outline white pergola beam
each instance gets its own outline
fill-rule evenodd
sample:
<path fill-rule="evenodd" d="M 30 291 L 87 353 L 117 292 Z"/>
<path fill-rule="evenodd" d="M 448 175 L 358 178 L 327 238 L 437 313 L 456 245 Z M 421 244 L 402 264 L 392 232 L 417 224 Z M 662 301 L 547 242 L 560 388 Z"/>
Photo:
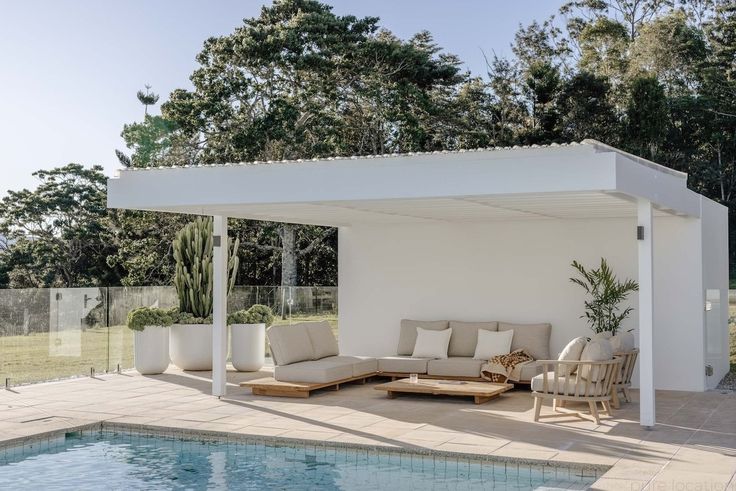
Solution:
<path fill-rule="evenodd" d="M 640 424 L 644 427 L 653 427 L 655 423 L 655 400 L 653 355 L 654 351 L 653 336 L 654 321 L 653 266 L 653 215 L 652 204 L 649 200 L 639 199 L 637 203 L 638 209 L 638 224 L 644 234 L 638 236 L 639 317 L 640 381 Z"/>
<path fill-rule="evenodd" d="M 226 323 L 227 311 L 228 253 L 228 235 L 227 216 L 214 216 L 213 225 L 214 244 L 213 251 L 213 319 L 212 333 L 213 339 L 212 395 L 221 396 L 226 396 L 227 374 L 226 366 L 227 350 L 227 327 Z"/>

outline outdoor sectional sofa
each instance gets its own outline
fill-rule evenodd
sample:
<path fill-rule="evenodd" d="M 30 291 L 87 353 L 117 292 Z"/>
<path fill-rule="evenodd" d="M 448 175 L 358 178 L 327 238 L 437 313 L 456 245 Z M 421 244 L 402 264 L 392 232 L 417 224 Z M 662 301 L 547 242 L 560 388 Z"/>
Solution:
<path fill-rule="evenodd" d="M 511 350 L 523 349 L 535 359 L 548 359 L 550 354 L 550 346 L 551 325 L 547 323 L 533 324 L 516 324 L 493 321 L 486 322 L 438 321 L 420 321 L 404 319 L 401 323 L 396 356 L 378 358 L 378 370 L 380 374 L 394 377 L 405 376 L 411 373 L 417 373 L 420 377 L 471 380 L 481 380 L 480 371 L 485 360 L 477 360 L 473 358 L 480 329 L 492 331 L 514 330 Z M 413 358 L 412 354 L 417 337 L 417 328 L 436 330 L 452 329 L 448 351 L 448 359 L 437 359 Z M 541 372 L 537 364 L 530 364 L 522 367 L 516 374 L 512 374 L 511 381 L 528 384 L 534 376 Z"/>
<path fill-rule="evenodd" d="M 367 378 L 372 376 L 405 377 L 413 373 L 428 378 L 470 380 L 481 380 L 480 371 L 484 361 L 473 359 L 479 330 L 501 331 L 514 330 L 511 350 L 523 349 L 536 359 L 549 360 L 550 324 L 514 324 L 502 322 L 420 321 L 404 319 L 401 323 L 396 356 L 374 357 L 340 355 L 337 342 L 329 324 L 325 322 L 312 322 L 272 326 L 267 333 L 275 368 L 273 379 L 261 379 L 240 384 L 251 388 L 255 394 L 307 397 L 312 390 Z M 418 328 L 434 330 L 452 328 L 447 359 L 412 358 L 412 354 L 416 340 Z M 522 367 L 510 380 L 517 383 L 527 383 L 541 371 L 535 363 Z"/>

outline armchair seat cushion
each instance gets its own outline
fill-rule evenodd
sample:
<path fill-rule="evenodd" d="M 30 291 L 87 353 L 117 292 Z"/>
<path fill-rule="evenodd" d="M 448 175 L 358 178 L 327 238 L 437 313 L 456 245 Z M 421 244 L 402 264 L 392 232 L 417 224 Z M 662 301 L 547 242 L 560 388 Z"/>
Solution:
<path fill-rule="evenodd" d="M 429 360 L 427 367 L 427 374 L 434 376 L 467 377 L 471 377 L 475 378 L 480 377 L 480 369 L 483 361 L 467 357 L 451 357 L 444 359 Z"/>
<path fill-rule="evenodd" d="M 557 379 L 557 387 L 555 384 L 555 376 L 554 372 L 547 372 L 547 391 L 544 390 L 544 373 L 534 376 L 531 380 L 531 390 L 535 392 L 561 395 L 574 396 L 579 375 L 561 376 Z M 582 379 L 580 385 L 578 396 L 583 397 L 587 396 L 598 397 L 606 395 L 604 388 L 605 384 L 601 383 L 592 383 L 587 395 L 585 392 L 586 380 Z"/>
<path fill-rule="evenodd" d="M 406 356 L 391 356 L 387 357 L 378 358 L 378 369 L 380 372 L 395 373 L 404 373 L 409 374 L 413 373 L 422 374 L 427 374 L 428 359 L 424 358 L 414 358 Z"/>

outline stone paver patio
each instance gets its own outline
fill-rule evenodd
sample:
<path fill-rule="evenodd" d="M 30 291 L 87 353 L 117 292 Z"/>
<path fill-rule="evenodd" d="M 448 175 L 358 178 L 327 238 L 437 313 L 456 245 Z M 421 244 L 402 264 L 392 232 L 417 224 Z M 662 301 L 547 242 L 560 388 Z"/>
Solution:
<path fill-rule="evenodd" d="M 275 437 L 436 450 L 565 463 L 611 466 L 592 489 L 631 489 L 736 490 L 736 394 L 668 392 L 657 392 L 657 427 L 653 430 L 642 429 L 637 422 L 638 404 L 625 404 L 612 419 L 604 418 L 600 426 L 572 416 L 532 423 L 532 399 L 527 391 L 517 389 L 488 404 L 475 406 L 470 400 L 407 395 L 390 401 L 371 384 L 346 386 L 339 391 L 322 391 L 305 400 L 251 396 L 248 390 L 237 387 L 238 382 L 268 375 L 267 370 L 256 374 L 228 372 L 229 395 L 221 400 L 211 397 L 209 372 L 183 372 L 171 369 L 164 375 L 143 377 L 134 372 L 18 387 L 8 391 L 0 390 L 0 442 L 61 429 L 83 423 L 101 421 Z"/>

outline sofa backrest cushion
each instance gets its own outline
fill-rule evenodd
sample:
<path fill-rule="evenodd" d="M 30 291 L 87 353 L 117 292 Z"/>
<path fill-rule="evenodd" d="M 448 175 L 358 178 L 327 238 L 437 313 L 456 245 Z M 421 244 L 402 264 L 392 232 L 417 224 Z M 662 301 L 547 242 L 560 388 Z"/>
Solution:
<path fill-rule="evenodd" d="M 307 323 L 307 330 L 312 346 L 314 353 L 314 359 L 319 359 L 330 356 L 335 356 L 339 355 L 338 342 L 334 335 L 330 325 L 328 321 Z"/>
<path fill-rule="evenodd" d="M 445 320 L 439 321 L 422 321 L 403 319 L 401 321 L 401 325 L 397 350 L 397 355 L 411 356 L 415 347 L 417 336 L 417 327 L 429 330 L 443 330 L 449 328 L 449 322 Z"/>
<path fill-rule="evenodd" d="M 498 331 L 498 322 L 494 321 L 490 322 L 472 322 L 450 321 L 449 326 L 452 330 L 452 334 L 448 351 L 448 355 L 454 357 L 473 357 L 476 351 L 478 336 L 478 330 L 482 329 L 490 331 Z"/>
<path fill-rule="evenodd" d="M 536 360 L 548 360 L 550 356 L 550 348 L 551 324 L 547 323 L 531 324 L 515 324 L 500 322 L 498 329 L 500 331 L 514 330 L 511 348 L 512 351 L 523 349 Z"/>
<path fill-rule="evenodd" d="M 298 323 L 291 325 L 275 325 L 270 327 L 267 332 L 269 342 L 271 351 L 275 365 L 286 365 L 297 362 L 310 360 L 314 359 L 314 350 L 308 332 L 307 325 L 310 323 Z"/>

